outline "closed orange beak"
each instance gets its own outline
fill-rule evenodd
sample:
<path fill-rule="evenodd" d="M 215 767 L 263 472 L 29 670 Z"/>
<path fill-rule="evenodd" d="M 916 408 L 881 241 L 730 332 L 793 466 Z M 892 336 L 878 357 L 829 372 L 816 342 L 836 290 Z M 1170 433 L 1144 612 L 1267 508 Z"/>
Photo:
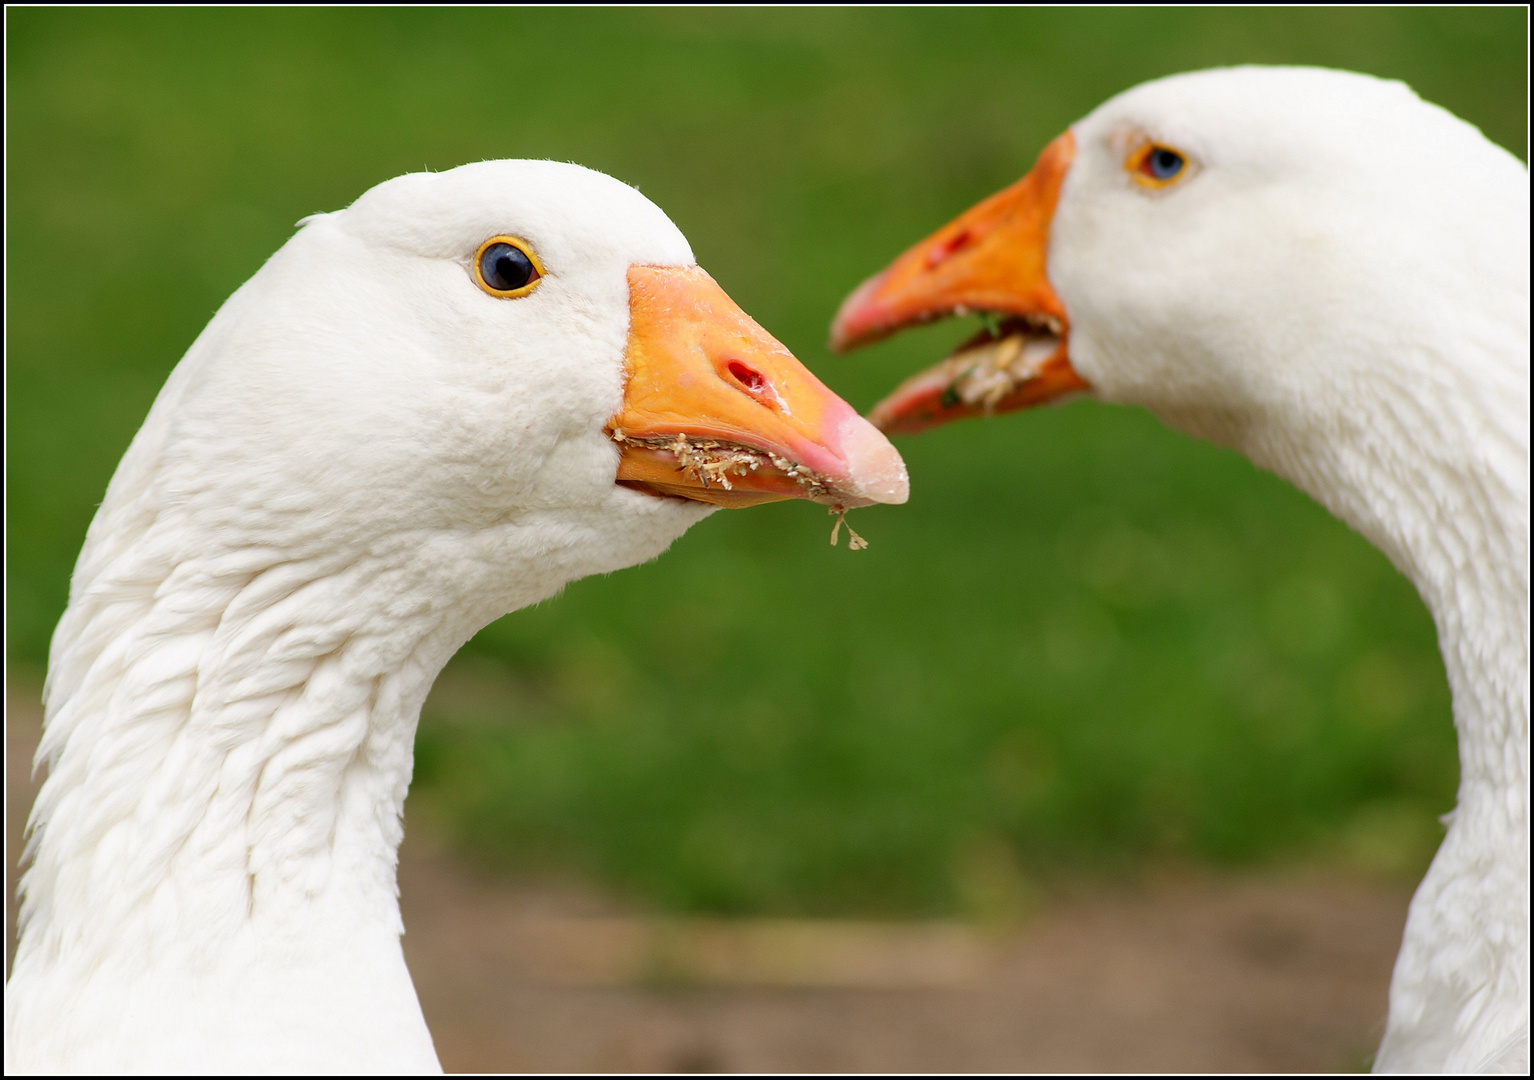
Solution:
<path fill-rule="evenodd" d="M 1075 153 L 1073 134 L 1068 131 L 1045 147 L 1033 169 L 1022 180 L 980 203 L 897 258 L 886 270 L 862 284 L 842 305 L 831 327 L 831 346 L 839 352 L 874 341 L 908 326 L 953 315 L 985 312 L 997 318 L 996 328 L 968 341 L 943 362 L 905 382 L 871 412 L 870 419 L 885 432 L 913 432 L 963 417 L 1009 411 L 1053 400 L 1089 388 L 1071 366 L 1068 355 L 1069 321 L 1047 277 L 1047 258 L 1050 229 L 1060 189 Z"/>
<path fill-rule="evenodd" d="M 636 266 L 629 269 L 630 325 L 626 357 L 627 378 L 623 406 L 606 427 L 621 452 L 616 482 L 651 494 L 686 498 L 731 508 L 798 497 L 845 508 L 906 501 L 909 481 L 900 455 L 882 434 L 812 375 L 787 349 L 744 313 L 701 268 Z"/>

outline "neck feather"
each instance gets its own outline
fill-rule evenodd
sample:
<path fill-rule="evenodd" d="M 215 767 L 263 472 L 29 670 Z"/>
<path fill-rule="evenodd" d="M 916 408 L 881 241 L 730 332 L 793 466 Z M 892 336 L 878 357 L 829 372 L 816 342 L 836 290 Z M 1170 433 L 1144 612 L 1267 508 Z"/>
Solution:
<path fill-rule="evenodd" d="M 1451 691 L 1459 747 L 1460 785 L 1447 836 L 1414 899 L 1392 985 L 1390 1017 L 1377 1068 L 1435 1071 L 1472 1069 L 1526 1029 L 1528 1008 L 1529 549 L 1528 390 L 1526 358 L 1520 369 L 1505 358 L 1528 355 L 1524 345 L 1459 364 L 1431 363 L 1412 373 L 1338 389 L 1323 421 L 1316 421 L 1316 401 L 1305 402 L 1307 423 L 1226 417 L 1218 431 L 1176 415 L 1168 420 L 1241 449 L 1258 464 L 1291 480 L 1380 548 L 1415 585 L 1435 620 Z"/>
<path fill-rule="evenodd" d="M 11 989 L 51 1032 L 65 996 L 91 1032 L 62 1032 L 54 1064 L 89 1065 L 69 1044 L 112 1046 L 103 1064 L 122 1064 L 124 1045 L 146 1044 L 141 1064 L 171 1065 L 166 1049 L 190 1053 L 181 1066 L 198 1067 L 196 1040 L 186 1038 L 186 1008 L 210 1012 L 199 1024 L 217 1038 L 265 1039 L 250 1010 L 272 1010 L 282 1052 L 339 1054 L 338 1065 L 352 1067 L 385 1051 L 436 1064 L 399 948 L 395 862 L 419 708 L 439 669 L 476 626 L 419 578 L 410 542 L 355 558 L 278 559 L 271 548 L 249 547 L 187 557 L 184 524 L 147 515 L 103 553 L 86 544 L 70 607 L 55 636 L 42 748 L 50 772 L 37 800 Z M 333 1015 L 309 1046 L 292 1032 L 346 1000 L 376 1004 L 350 1010 L 361 1026 L 349 1041 Z M 9 1033 L 27 1035 L 25 1015 L 7 1016 Z M 163 1003 L 149 1015 L 132 1000 L 151 997 Z M 285 1010 L 308 1014 L 278 1025 L 274 1015 Z M 249 1064 L 277 1066 L 275 1058 L 254 1056 Z M 41 1051 L 35 1032 L 23 1041 Z"/>
<path fill-rule="evenodd" d="M 1291 480 L 1376 545 L 1414 583 L 1436 622 L 1460 736 L 1461 798 L 1481 790 L 1522 792 L 1528 778 L 1528 400 L 1526 368 L 1509 386 L 1486 385 L 1486 371 L 1443 370 L 1436 379 L 1379 379 L 1367 392 L 1337 395 L 1346 405 L 1333 414 L 1324 431 L 1292 424 L 1252 425 L 1240 443 L 1252 460 Z"/>

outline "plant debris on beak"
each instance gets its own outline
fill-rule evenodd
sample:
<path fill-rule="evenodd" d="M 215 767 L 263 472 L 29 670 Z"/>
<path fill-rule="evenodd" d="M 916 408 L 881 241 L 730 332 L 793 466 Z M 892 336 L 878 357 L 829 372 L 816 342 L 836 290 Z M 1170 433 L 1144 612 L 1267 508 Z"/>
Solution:
<path fill-rule="evenodd" d="M 756 472 L 779 475 L 798 483 L 802 498 L 823 500 L 830 492 L 829 483 L 808 467 L 771 452 L 721 440 L 693 437 L 680 433 L 671 436 L 639 437 L 627 435 L 620 429 L 614 427 L 609 434 L 614 442 L 669 453 L 678 462 L 675 470 L 699 482 L 706 491 L 715 483 L 727 491 L 734 490 L 729 478 L 732 474 L 740 478 Z"/>
<path fill-rule="evenodd" d="M 991 413 L 997 405 L 1027 382 L 1039 378 L 1044 365 L 1058 350 L 1061 339 L 1047 329 L 1036 329 L 1023 320 L 1014 318 L 1005 320 L 992 316 L 981 333 L 960 345 L 943 363 L 943 370 L 950 377 L 942 396 L 942 405 L 952 407 L 961 403 Z"/>

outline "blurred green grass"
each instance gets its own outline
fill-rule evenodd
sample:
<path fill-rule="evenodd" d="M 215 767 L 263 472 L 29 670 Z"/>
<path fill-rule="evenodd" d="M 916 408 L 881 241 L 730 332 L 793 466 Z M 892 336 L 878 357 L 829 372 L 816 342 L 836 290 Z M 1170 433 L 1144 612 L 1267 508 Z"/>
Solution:
<path fill-rule="evenodd" d="M 450 666 L 427 708 L 418 743 L 417 789 L 447 815 L 461 844 L 494 865 L 576 867 L 657 906 L 711 911 L 932 913 L 1014 902 L 1034 876 L 1169 857 L 1232 862 L 1323 853 L 1375 871 L 1410 874 L 1425 866 L 1457 779 L 1447 691 L 1426 610 L 1383 557 L 1296 492 L 1233 455 L 1173 434 L 1139 411 L 1082 404 L 945 429 L 901 444 L 915 481 L 910 505 L 858 512 L 870 550 L 829 549 L 824 512 L 799 503 L 714 515 L 653 564 L 571 586 L 562 597 L 489 626 Z M 497 156 L 573 159 L 636 184 L 671 215 L 724 288 L 858 408 L 960 339 L 962 327 L 922 329 L 845 360 L 827 354 L 826 323 L 843 294 L 913 240 L 1026 170 L 1043 143 L 1112 93 L 1162 73 L 1241 62 L 1322 64 L 1400 78 L 1524 157 L 1526 15 L 1522 9 L 798 10 L 8 10 L 8 659 L 41 666 L 85 528 L 110 474 L 167 373 L 215 309 L 311 212 L 338 208 L 389 176 Z"/>

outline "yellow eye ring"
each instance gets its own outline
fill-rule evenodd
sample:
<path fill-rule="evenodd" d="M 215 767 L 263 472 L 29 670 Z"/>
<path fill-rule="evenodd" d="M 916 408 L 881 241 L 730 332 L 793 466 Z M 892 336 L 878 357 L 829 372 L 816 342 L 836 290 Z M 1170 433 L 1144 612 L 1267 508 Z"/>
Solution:
<path fill-rule="evenodd" d="M 507 235 L 497 235 L 485 241 L 476 252 L 473 263 L 473 270 L 477 284 L 487 294 L 500 298 L 515 298 L 525 296 L 534 290 L 544 277 L 544 270 L 540 260 L 530 244 L 518 237 Z"/>
<path fill-rule="evenodd" d="M 1186 178 L 1191 173 L 1191 165 L 1187 156 L 1172 148 L 1147 140 L 1134 150 L 1125 160 L 1125 169 L 1142 186 L 1154 189 L 1166 188 Z"/>

